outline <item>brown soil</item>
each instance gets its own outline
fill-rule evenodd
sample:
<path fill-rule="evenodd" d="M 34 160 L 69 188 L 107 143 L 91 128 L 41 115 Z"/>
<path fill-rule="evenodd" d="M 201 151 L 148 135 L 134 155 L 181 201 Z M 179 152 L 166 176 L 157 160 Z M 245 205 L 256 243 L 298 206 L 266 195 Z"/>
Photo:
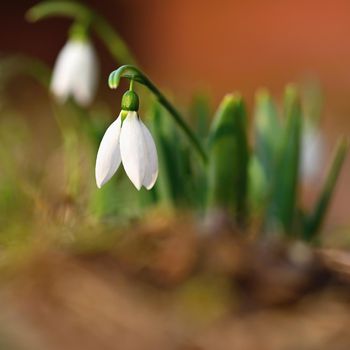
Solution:
<path fill-rule="evenodd" d="M 278 350 L 291 349 L 350 349 L 350 296 L 349 254 L 338 251 L 312 249 L 298 242 L 257 241 L 252 239 L 241 239 L 230 232 L 198 238 L 195 228 L 185 224 L 151 229 L 147 225 L 120 238 L 106 250 L 98 253 L 72 251 L 48 247 L 34 253 L 3 279 L 0 291 L 0 349 L 51 350 L 140 349 L 144 350 L 167 349 L 191 350 L 258 349 Z"/>

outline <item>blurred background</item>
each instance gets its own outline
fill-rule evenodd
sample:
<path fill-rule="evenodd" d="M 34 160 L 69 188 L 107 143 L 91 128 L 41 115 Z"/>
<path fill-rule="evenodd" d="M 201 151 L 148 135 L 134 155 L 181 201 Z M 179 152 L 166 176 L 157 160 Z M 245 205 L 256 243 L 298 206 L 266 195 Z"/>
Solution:
<path fill-rule="evenodd" d="M 120 91 L 111 91 L 107 85 L 108 75 L 118 66 L 98 37 L 93 37 L 101 68 L 98 95 L 90 109 L 83 109 L 69 103 L 62 107 L 48 97 L 49 93 L 35 79 L 19 74 L 2 86 L 7 67 L 0 62 L 0 273 L 0 350 L 151 349 L 187 350 L 232 349 L 349 349 L 350 314 L 349 309 L 350 272 L 349 237 L 350 158 L 345 161 L 326 222 L 324 245 L 315 247 L 292 239 L 290 234 L 280 241 L 273 236 L 258 236 L 259 224 L 252 219 L 244 237 L 236 226 L 226 227 L 225 219 L 214 221 L 217 236 L 207 233 L 202 222 L 203 216 L 179 212 L 189 208 L 175 196 L 177 212 L 154 206 L 145 190 L 137 192 L 121 170 L 102 191 L 96 189 L 93 171 L 97 146 L 106 128 L 120 110 Z M 239 90 L 247 103 L 249 120 L 253 117 L 255 93 L 261 87 L 267 88 L 281 107 L 285 85 L 293 81 L 301 87 L 320 86 L 323 98 L 321 127 L 326 141 L 323 171 L 310 183 L 304 184 L 302 199 L 306 207 L 312 207 L 322 185 L 328 162 L 338 136 L 350 136 L 350 1 L 346 0 L 263 0 L 81 0 L 106 18 L 127 43 L 145 73 L 179 106 L 187 113 L 194 93 L 201 92 L 210 97 L 212 115 L 225 94 Z M 66 40 L 71 21 L 64 18 L 52 18 L 34 23 L 27 22 L 24 13 L 38 1 L 26 0 L 0 1 L 0 59 L 17 53 L 39 58 L 51 68 Z M 193 195 L 189 188 L 196 180 L 201 191 L 206 180 L 195 166 L 193 182 L 187 181 L 187 162 L 180 173 L 172 166 L 170 176 L 186 186 L 177 192 Z M 176 156 L 186 152 L 173 129 L 165 135 L 178 146 Z M 139 214 L 141 206 L 152 208 L 143 216 Z M 297 212 L 299 223 L 305 218 Z"/>
<path fill-rule="evenodd" d="M 289 82 L 304 83 L 311 79 L 319 83 L 323 92 L 324 100 L 322 125 L 326 133 L 327 146 L 326 161 L 337 136 L 341 134 L 348 135 L 350 130 L 350 105 L 348 96 L 350 89 L 350 20 L 350 2 L 345 0 L 301 1 L 238 1 L 220 0 L 216 1 L 186 0 L 128 0 L 102 1 L 83 1 L 93 7 L 107 18 L 120 33 L 135 54 L 144 70 L 163 88 L 172 93 L 178 102 L 188 102 L 190 94 L 196 91 L 205 91 L 212 96 L 212 107 L 216 107 L 222 96 L 226 93 L 238 90 L 244 95 L 251 112 L 255 90 L 261 87 L 267 87 L 277 99 L 281 99 L 284 86 Z M 41 59 L 52 66 L 59 51 L 65 42 L 70 21 L 62 18 L 46 20 L 33 25 L 25 20 L 23 13 L 37 1 L 21 0 L 0 3 L 1 22 L 0 43 L 1 54 L 12 53 L 24 53 Z M 42 105 L 46 100 L 33 86 L 32 81 L 12 86 L 11 95 L 20 104 L 29 109 L 28 118 L 42 118 L 37 128 L 43 128 L 42 120 L 46 111 Z M 348 160 L 345 165 L 327 222 L 346 223 L 348 212 L 346 202 L 350 195 L 350 163 Z M 106 81 L 109 73 L 116 67 L 103 45 L 97 41 L 102 70 L 99 92 L 116 111 L 119 107 L 119 99 L 108 89 Z"/>

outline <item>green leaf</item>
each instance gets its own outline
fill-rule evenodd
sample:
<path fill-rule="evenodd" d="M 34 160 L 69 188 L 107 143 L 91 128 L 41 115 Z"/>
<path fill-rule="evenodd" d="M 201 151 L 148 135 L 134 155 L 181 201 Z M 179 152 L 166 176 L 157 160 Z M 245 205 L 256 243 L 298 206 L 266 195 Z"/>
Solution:
<path fill-rule="evenodd" d="M 210 107 L 208 96 L 203 93 L 197 93 L 193 98 L 191 102 L 190 111 L 191 118 L 195 121 L 195 126 L 196 132 L 199 138 L 204 141 L 207 138 L 209 129 Z"/>
<path fill-rule="evenodd" d="M 176 185 L 174 175 L 175 170 L 176 172 L 175 164 L 170 160 L 172 157 L 171 148 L 164 134 L 164 127 L 163 123 L 164 119 L 163 113 L 158 103 L 154 102 L 148 116 L 148 120 L 150 124 L 151 131 L 157 147 L 159 173 L 155 188 L 154 186 L 158 199 L 163 206 L 170 208 L 174 206 L 175 199 L 173 191 Z"/>
<path fill-rule="evenodd" d="M 256 94 L 255 123 L 255 153 L 258 161 L 261 165 L 266 177 L 269 179 L 275 170 L 277 156 L 279 149 L 281 130 L 281 126 L 277 114 L 276 108 L 269 93 L 265 90 L 261 90 Z"/>
<path fill-rule="evenodd" d="M 255 115 L 254 116 L 255 140 L 254 155 L 251 159 L 249 165 L 249 203 L 253 211 L 261 211 L 265 206 L 271 189 L 269 185 L 274 173 L 276 169 L 276 162 L 278 154 L 280 150 L 280 141 L 282 128 L 278 119 L 276 108 L 270 95 L 267 90 L 263 89 L 256 93 Z"/>
<path fill-rule="evenodd" d="M 154 103 L 152 110 L 149 116 L 149 120 L 151 125 L 151 130 L 157 146 L 159 169 L 159 174 L 155 189 L 157 193 L 157 197 L 162 205 L 170 208 L 179 205 L 187 205 L 193 202 L 193 189 L 191 185 L 193 177 L 191 166 L 190 151 L 176 129 L 173 120 L 165 116 L 166 112 L 162 109 L 158 103 Z"/>
<path fill-rule="evenodd" d="M 262 167 L 261 163 L 260 163 L 255 155 L 252 155 L 249 160 L 248 175 L 249 183 L 248 188 L 248 192 L 249 208 L 254 212 L 260 212 L 264 209 L 268 195 L 268 188 L 269 190 L 267 179 Z"/>
<path fill-rule="evenodd" d="M 298 188 L 300 151 L 301 135 L 301 128 L 302 124 L 300 102 L 296 88 L 293 86 L 288 86 L 285 95 L 285 114 L 287 117 L 287 123 L 282 135 L 281 146 L 281 150 L 278 156 L 276 169 L 274 172 L 272 180 L 271 199 L 267 214 L 267 230 L 282 230 L 287 233 L 291 234 L 293 230 L 293 223 L 295 212 Z"/>
<path fill-rule="evenodd" d="M 334 153 L 333 159 L 330 166 L 324 185 L 313 211 L 310 215 L 306 217 L 305 221 L 304 230 L 304 239 L 310 240 L 314 238 L 320 230 L 330 204 L 335 188 L 338 178 L 347 154 L 349 146 L 349 141 L 343 138 L 339 141 Z"/>
<path fill-rule="evenodd" d="M 238 221 L 242 222 L 246 209 L 247 175 L 248 159 L 249 155 L 247 138 L 246 123 L 246 114 L 244 104 L 242 98 L 237 94 L 232 94 L 225 97 L 220 105 L 213 122 L 209 138 L 208 190 L 208 207 L 226 210 L 235 215 Z"/>

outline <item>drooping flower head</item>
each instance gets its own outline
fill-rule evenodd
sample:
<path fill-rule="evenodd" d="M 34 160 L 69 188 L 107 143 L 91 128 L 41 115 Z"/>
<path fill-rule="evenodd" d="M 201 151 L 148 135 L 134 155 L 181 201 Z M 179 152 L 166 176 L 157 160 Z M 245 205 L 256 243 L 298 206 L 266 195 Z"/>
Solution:
<path fill-rule="evenodd" d="M 88 106 L 92 101 L 95 95 L 98 81 L 99 66 L 96 52 L 92 44 L 89 39 L 85 29 L 78 25 L 72 27 L 69 39 L 60 52 L 55 63 L 51 83 L 51 90 L 55 97 L 62 103 L 66 101 L 68 97 L 73 97 L 76 102 L 82 106 Z"/>
<path fill-rule="evenodd" d="M 138 116 L 139 100 L 137 94 L 133 91 L 129 90 L 124 95 L 122 99 L 122 109 L 118 117 L 109 127 L 102 138 L 97 155 L 95 173 L 97 186 L 100 188 L 114 175 L 122 162 L 126 173 L 131 181 L 139 191 L 143 185 L 148 190 L 154 186 L 158 175 L 158 158 L 155 144 L 150 132 Z"/>

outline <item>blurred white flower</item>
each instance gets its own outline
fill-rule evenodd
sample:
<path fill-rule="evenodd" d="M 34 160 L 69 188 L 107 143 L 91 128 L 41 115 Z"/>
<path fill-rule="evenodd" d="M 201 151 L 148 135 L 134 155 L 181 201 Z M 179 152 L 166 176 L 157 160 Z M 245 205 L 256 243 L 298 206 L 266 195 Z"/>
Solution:
<path fill-rule="evenodd" d="M 97 155 L 95 173 L 97 186 L 100 188 L 114 175 L 122 162 L 126 173 L 134 185 L 139 191 L 142 185 L 149 190 L 154 186 L 158 175 L 158 160 L 156 148 L 154 141 L 148 129 L 139 118 L 136 111 L 128 111 L 126 118 L 122 121 L 122 111 L 119 116 L 109 127 L 105 133 L 101 142 Z"/>
<path fill-rule="evenodd" d="M 88 40 L 76 40 L 72 39 L 67 42 L 58 55 L 53 71 L 51 83 L 51 91 L 61 103 L 65 102 L 69 96 L 72 96 L 79 105 L 86 106 L 90 104 L 95 96 L 98 80 L 98 74 L 99 68 L 97 56 L 94 48 Z"/>
<path fill-rule="evenodd" d="M 324 155 L 325 147 L 323 136 L 320 130 L 316 127 L 306 124 L 305 128 L 302 135 L 301 152 L 301 162 L 300 173 L 301 177 L 304 182 L 308 182 L 314 180 L 320 173 L 323 163 L 323 159 Z"/>

